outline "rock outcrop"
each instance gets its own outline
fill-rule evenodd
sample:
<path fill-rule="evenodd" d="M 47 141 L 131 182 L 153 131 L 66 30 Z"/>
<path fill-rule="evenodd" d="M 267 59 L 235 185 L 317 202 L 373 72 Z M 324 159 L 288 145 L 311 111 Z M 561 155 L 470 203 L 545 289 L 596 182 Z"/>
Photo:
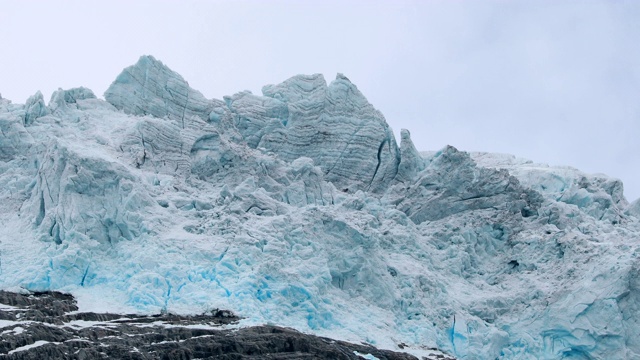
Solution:
<path fill-rule="evenodd" d="M 369 359 L 374 357 L 381 360 L 418 360 L 409 354 L 377 349 L 369 345 L 360 345 L 301 333 L 291 329 L 274 326 L 259 326 L 233 329 L 239 318 L 227 311 L 217 309 L 205 315 L 187 316 L 164 314 L 145 316 L 130 314 L 125 315 L 104 313 L 79 312 L 72 296 L 56 292 L 28 294 L 20 294 L 0 291 L 0 356 L 10 360 L 33 359 L 265 359 Z M 454 359 L 434 354 L 423 359 Z"/>

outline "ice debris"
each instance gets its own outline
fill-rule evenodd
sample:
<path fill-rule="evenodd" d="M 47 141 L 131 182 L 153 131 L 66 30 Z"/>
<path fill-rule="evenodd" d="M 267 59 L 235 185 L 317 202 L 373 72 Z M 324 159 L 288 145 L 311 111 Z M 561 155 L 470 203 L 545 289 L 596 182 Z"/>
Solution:
<path fill-rule="evenodd" d="M 399 147 L 383 116 L 343 74 L 327 85 L 322 75 L 297 75 L 278 85 L 264 86 L 262 97 L 245 91 L 219 100 L 205 98 L 179 75 L 151 56 L 145 56 L 118 76 L 101 101 L 86 88 L 56 91 L 46 108 L 39 92 L 22 105 L 0 98 L 0 288 L 71 291 L 82 303 L 150 312 L 157 311 L 191 313 L 226 307 L 255 323 L 272 323 L 406 351 L 438 348 L 461 359 L 640 358 L 640 246 L 640 204 L 627 204 L 620 181 L 603 175 L 590 175 L 568 167 L 549 167 L 507 155 L 463 152 L 449 146 L 435 152 L 419 154 L 405 129 Z"/>

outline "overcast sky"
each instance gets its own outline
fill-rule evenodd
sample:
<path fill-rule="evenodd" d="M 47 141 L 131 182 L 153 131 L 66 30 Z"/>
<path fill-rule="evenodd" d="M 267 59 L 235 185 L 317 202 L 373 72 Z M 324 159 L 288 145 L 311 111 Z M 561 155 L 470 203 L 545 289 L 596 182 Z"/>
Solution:
<path fill-rule="evenodd" d="M 604 173 L 624 180 L 626 197 L 631 201 L 640 197 L 640 1 L 202 1 L 0 1 L 0 94 L 18 104 L 40 89 L 47 100 L 54 89 L 87 86 L 100 96 L 123 68 L 136 62 L 141 54 L 151 54 L 182 75 L 193 87 L 212 99 L 247 89 L 259 95 L 262 85 L 280 82 L 298 73 L 323 73 L 330 82 L 338 71 L 346 74 L 384 115 L 397 135 L 402 127 L 410 130 L 418 150 L 436 150 L 448 144 L 463 150 L 509 153 L 552 165 L 570 165 L 590 173 Z"/>

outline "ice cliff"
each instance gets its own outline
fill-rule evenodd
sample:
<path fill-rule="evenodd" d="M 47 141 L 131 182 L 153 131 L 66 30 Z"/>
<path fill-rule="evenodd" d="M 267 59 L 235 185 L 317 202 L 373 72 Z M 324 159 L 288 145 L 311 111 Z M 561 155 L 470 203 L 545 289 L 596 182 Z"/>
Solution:
<path fill-rule="evenodd" d="M 322 75 L 298 75 L 279 84 L 264 86 L 261 96 L 245 91 L 217 100 L 208 99 L 154 57 L 145 56 L 119 75 L 100 100 L 86 87 L 55 91 L 47 105 L 39 91 L 22 105 L 0 98 L 0 288 L 67 291 L 79 298 L 81 307 L 110 311 L 198 313 L 212 308 L 227 308 L 247 318 L 246 323 L 269 323 L 415 353 L 434 346 L 461 359 L 603 359 L 640 357 L 640 204 L 626 202 L 621 181 L 602 175 L 590 175 L 568 167 L 551 167 L 506 155 L 462 152 L 450 146 L 435 152 L 418 153 L 407 130 L 402 130 L 399 147 L 383 116 L 346 77 L 340 74 L 328 85 Z"/>

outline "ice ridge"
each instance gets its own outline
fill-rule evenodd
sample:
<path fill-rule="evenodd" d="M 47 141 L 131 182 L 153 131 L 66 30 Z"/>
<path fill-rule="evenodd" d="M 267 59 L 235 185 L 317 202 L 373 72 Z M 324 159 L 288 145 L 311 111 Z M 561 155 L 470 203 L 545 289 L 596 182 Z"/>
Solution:
<path fill-rule="evenodd" d="M 178 121 L 183 128 L 196 119 L 207 120 L 214 106 L 214 102 L 206 99 L 201 93 L 191 88 L 182 77 L 151 56 L 142 56 L 136 64 L 125 69 L 107 90 L 104 95 L 106 100 L 118 109 L 122 110 L 126 113 L 134 115 L 150 115 L 161 118 L 165 117 Z"/>
<path fill-rule="evenodd" d="M 262 96 L 243 91 L 219 100 L 206 98 L 179 75 L 151 56 L 145 56 L 119 75 L 101 99 L 83 87 L 55 91 L 47 105 L 39 91 L 20 105 L 0 97 L 0 289 L 65 290 L 78 298 L 82 307 L 111 311 L 199 313 L 214 308 L 227 308 L 247 318 L 247 323 L 271 323 L 417 354 L 427 348 L 438 348 L 460 359 L 603 359 L 640 357 L 640 218 L 639 202 L 627 203 L 620 180 L 567 167 L 551 167 L 508 155 L 464 152 L 450 146 L 434 152 L 418 153 L 407 130 L 402 130 L 399 147 L 385 118 L 343 74 L 328 84 L 322 75 L 300 75 L 262 89 Z"/>

